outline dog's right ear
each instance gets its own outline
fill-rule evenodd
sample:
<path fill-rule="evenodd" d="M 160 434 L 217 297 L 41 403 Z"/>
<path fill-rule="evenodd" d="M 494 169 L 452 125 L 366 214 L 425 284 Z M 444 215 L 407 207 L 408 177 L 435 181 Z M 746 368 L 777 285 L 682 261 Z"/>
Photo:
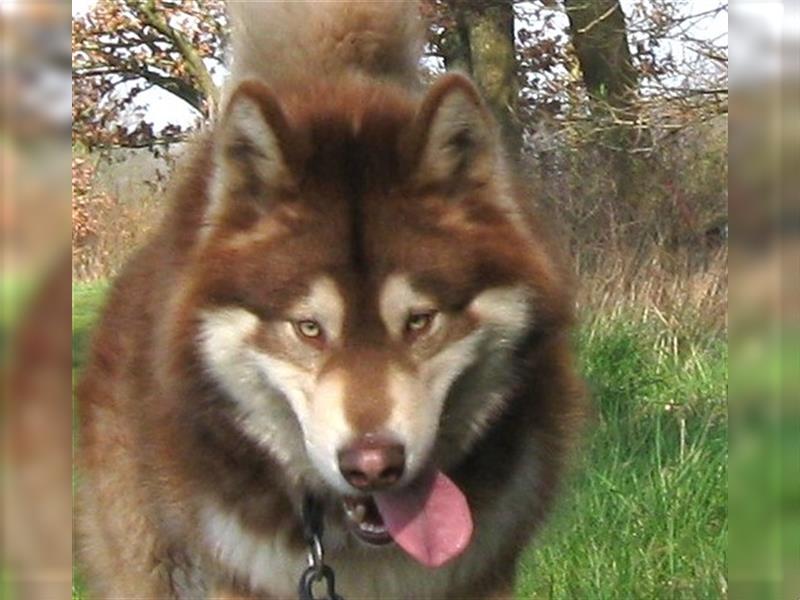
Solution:
<path fill-rule="evenodd" d="M 296 160 L 290 128 L 283 111 L 275 96 L 267 86 L 255 81 L 245 81 L 237 88 L 228 101 L 217 130 L 215 145 L 215 194 L 214 203 L 222 204 L 229 198 L 233 200 L 247 200 L 268 205 L 277 190 L 292 188 L 293 180 L 293 164 Z"/>

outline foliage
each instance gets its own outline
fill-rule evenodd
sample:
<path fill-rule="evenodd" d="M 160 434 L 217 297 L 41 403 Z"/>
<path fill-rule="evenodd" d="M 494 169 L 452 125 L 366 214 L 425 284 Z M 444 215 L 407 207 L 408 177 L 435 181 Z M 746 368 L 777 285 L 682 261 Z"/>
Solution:
<path fill-rule="evenodd" d="M 171 123 L 162 131 L 156 132 L 141 104 L 141 95 L 155 86 L 183 100 L 196 111 L 201 121 L 210 118 L 218 101 L 218 90 L 212 76 L 222 68 L 227 29 L 227 18 L 222 0 L 99 0 L 88 12 L 72 20 L 73 107 L 73 139 L 90 148 L 98 146 L 139 146 L 153 144 L 157 134 L 160 141 L 182 139 L 186 124 Z"/>
<path fill-rule="evenodd" d="M 505 4 L 513 7 L 516 22 L 511 43 L 516 49 L 516 81 L 506 83 L 516 87 L 515 119 L 524 128 L 528 142 L 542 126 L 568 126 L 591 119 L 596 132 L 624 125 L 639 131 L 654 128 L 665 133 L 727 111 L 727 39 L 704 39 L 696 33 L 711 19 L 727 12 L 727 3 L 721 0 L 718 6 L 698 13 L 677 0 L 634 0 L 624 18 L 624 35 L 631 49 L 631 66 L 638 87 L 630 90 L 626 105 L 637 104 L 634 123 L 605 93 L 615 84 L 589 71 L 576 52 L 577 37 L 590 35 L 623 11 L 615 0 L 587 4 L 584 0 L 521 2 L 503 1 L 476 3 L 459 0 L 422 0 L 421 11 L 430 24 L 428 57 L 471 72 L 477 61 L 478 48 L 457 48 L 465 42 L 463 28 L 474 18 Z M 222 0 L 176 2 L 171 0 L 99 0 L 91 10 L 73 20 L 73 138 L 89 147 L 109 145 L 138 146 L 184 138 L 186 124 L 173 123 L 162 131 L 155 131 L 142 106 L 140 95 L 155 86 L 180 98 L 197 111 L 200 122 L 209 119 L 219 98 L 213 75 L 223 73 L 228 24 Z M 615 9 L 598 15 L 583 27 L 571 29 L 568 17 L 602 4 Z M 616 110 L 598 110 L 598 105 L 609 105 Z"/>
<path fill-rule="evenodd" d="M 657 133 L 667 133 L 727 112 L 727 37 L 704 37 L 697 33 L 727 13 L 727 3 L 723 0 L 711 8 L 700 11 L 693 10 L 693 5 L 673 0 L 634 0 L 627 4 L 631 9 L 624 15 L 624 32 L 613 26 L 606 33 L 624 36 L 630 49 L 631 73 L 627 92 L 618 92 L 623 99 L 610 97 L 613 83 L 604 69 L 601 40 L 591 50 L 599 61 L 594 65 L 582 63 L 576 50 L 576 37 L 589 35 L 623 11 L 620 3 L 613 0 L 590 2 L 583 0 L 540 0 L 536 2 L 510 2 L 514 6 L 518 85 L 517 118 L 524 128 L 529 152 L 537 152 L 537 144 L 532 140 L 543 127 L 553 130 L 591 124 L 582 128 L 585 142 L 604 141 L 601 132 L 623 125 L 641 132 L 651 128 Z M 425 0 L 423 13 L 433 22 L 429 38 L 430 54 L 445 62 L 460 51 L 454 48 L 453 30 L 459 27 L 460 14 L 480 11 L 486 6 L 508 2 L 473 3 L 462 0 Z M 582 27 L 570 23 L 569 17 L 582 10 L 590 11 L 602 6 L 611 10 L 597 10 L 597 15 Z M 470 70 L 469 60 L 456 61 L 453 66 Z M 655 137 L 649 145 L 639 144 L 642 148 L 655 150 Z M 620 109 L 632 107 L 635 120 Z M 592 65 L 597 72 L 587 72 Z"/>
<path fill-rule="evenodd" d="M 155 158 L 148 154 L 135 158 L 105 154 L 90 154 L 78 147 L 74 147 L 72 159 L 72 239 L 73 277 L 77 280 L 86 281 L 113 275 L 122 267 L 130 251 L 147 238 L 163 213 L 164 205 L 158 200 L 164 193 L 165 179 L 162 171 L 171 167 L 171 157 L 168 153 Z"/>
<path fill-rule="evenodd" d="M 693 125 L 660 141 L 656 152 L 636 154 L 627 158 L 627 179 L 620 181 L 616 154 L 592 142 L 591 123 L 539 134 L 540 151 L 529 159 L 529 180 L 539 202 L 556 214 L 565 226 L 565 236 L 573 255 L 577 256 L 584 272 L 592 272 L 602 260 L 610 264 L 624 253 L 634 262 L 643 259 L 638 255 L 656 253 L 660 259 L 669 259 L 668 251 L 693 252 L 698 265 L 727 241 L 727 131 L 724 117 L 713 121 Z"/>
<path fill-rule="evenodd" d="M 92 185 L 94 177 L 94 165 L 83 156 L 77 155 L 72 158 L 72 229 L 73 233 L 72 240 L 73 253 L 79 252 L 97 235 L 100 224 L 93 210 L 98 206 L 107 204 L 109 200 L 107 193 L 98 190 Z"/>

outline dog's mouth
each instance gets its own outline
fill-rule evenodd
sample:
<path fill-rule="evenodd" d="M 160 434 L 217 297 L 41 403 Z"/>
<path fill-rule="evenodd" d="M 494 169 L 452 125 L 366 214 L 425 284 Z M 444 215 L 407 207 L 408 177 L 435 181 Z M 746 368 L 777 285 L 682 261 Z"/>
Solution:
<path fill-rule="evenodd" d="M 465 496 L 455 483 L 440 471 L 432 470 L 410 484 L 400 488 L 376 492 L 370 496 L 347 496 L 342 499 L 343 508 L 351 529 L 357 538 L 370 545 L 381 546 L 394 542 L 412 557 L 428 567 L 438 567 L 456 557 L 465 550 L 472 536 L 473 526 L 471 512 Z"/>
<path fill-rule="evenodd" d="M 393 539 L 384 521 L 372 496 L 364 496 L 360 497 L 344 497 L 342 502 L 349 526 L 358 539 L 370 545 L 377 546 L 384 546 L 392 543 Z"/>

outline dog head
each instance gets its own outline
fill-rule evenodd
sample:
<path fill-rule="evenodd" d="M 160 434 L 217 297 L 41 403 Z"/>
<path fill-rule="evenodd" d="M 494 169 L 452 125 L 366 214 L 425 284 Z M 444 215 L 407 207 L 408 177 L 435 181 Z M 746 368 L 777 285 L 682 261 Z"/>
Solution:
<path fill-rule="evenodd" d="M 203 225 L 189 275 L 187 302 L 197 328 L 192 340 L 204 369 L 231 403 L 237 425 L 300 479 L 348 495 L 407 485 L 432 467 L 445 467 L 467 451 L 502 407 L 515 378 L 514 350 L 533 329 L 554 317 L 541 306 L 558 306 L 556 272 L 514 197 L 497 144 L 494 124 L 472 84 L 460 75 L 448 75 L 419 101 L 392 87 L 364 87 L 357 83 L 278 97 L 262 84 L 246 81 L 232 95 L 214 137 L 214 158 Z"/>

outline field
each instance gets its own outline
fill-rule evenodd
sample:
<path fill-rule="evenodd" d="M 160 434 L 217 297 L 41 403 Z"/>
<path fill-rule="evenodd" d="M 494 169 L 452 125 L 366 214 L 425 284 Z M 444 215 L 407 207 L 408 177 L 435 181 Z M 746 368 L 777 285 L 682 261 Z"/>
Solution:
<path fill-rule="evenodd" d="M 692 329 L 692 335 L 679 335 L 654 313 L 615 311 L 613 315 L 587 319 L 577 335 L 582 367 L 591 389 L 596 412 L 577 466 L 564 493 L 560 508 L 524 557 L 519 569 L 517 598 L 543 599 L 680 598 L 726 598 L 727 494 L 727 342 L 721 333 Z M 102 301 L 103 283 L 75 285 L 73 310 L 74 356 L 78 368 L 93 318 Z M 85 598 L 79 581 L 73 590 L 73 600 Z"/>

